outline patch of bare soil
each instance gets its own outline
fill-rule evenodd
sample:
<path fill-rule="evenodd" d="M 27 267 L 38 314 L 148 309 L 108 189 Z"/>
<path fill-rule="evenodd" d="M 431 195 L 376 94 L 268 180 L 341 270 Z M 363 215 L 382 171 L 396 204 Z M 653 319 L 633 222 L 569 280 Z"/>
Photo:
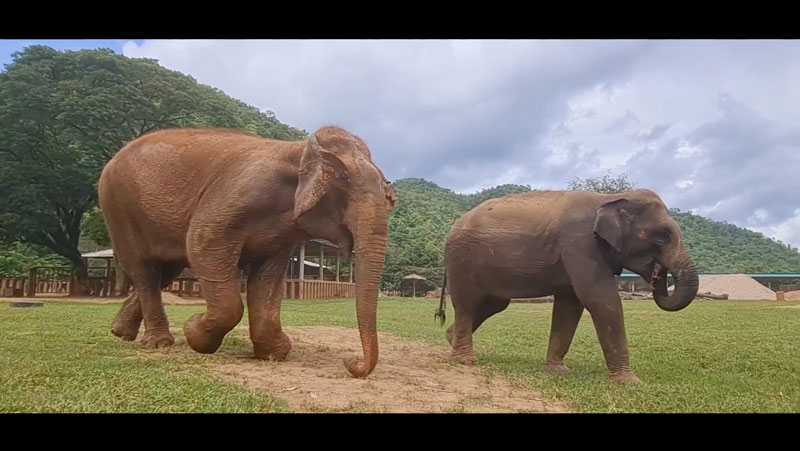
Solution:
<path fill-rule="evenodd" d="M 795 290 L 797 291 L 789 291 L 784 293 L 785 298 L 787 301 L 794 300 L 800 300 L 800 291 Z"/>
<path fill-rule="evenodd" d="M 219 353 L 219 358 L 208 360 L 209 370 L 228 381 L 241 383 L 252 389 L 265 390 L 276 397 L 284 399 L 295 412 L 387 412 L 404 413 L 459 412 L 569 412 L 565 406 L 545 400 L 536 393 L 518 386 L 499 376 L 488 376 L 475 367 L 466 367 L 449 361 L 449 349 L 401 339 L 386 333 L 379 333 L 380 357 L 376 370 L 365 379 L 355 379 L 348 374 L 342 362 L 342 358 L 361 354 L 359 335 L 355 329 L 315 326 L 311 327 L 286 327 L 285 331 L 293 341 L 293 348 L 286 362 L 272 362 Z"/>
<path fill-rule="evenodd" d="M 162 291 L 162 303 L 166 305 L 205 305 L 206 301 L 202 298 L 186 299 L 178 296 L 170 292 Z"/>
<path fill-rule="evenodd" d="M 127 298 L 126 296 L 104 297 L 88 297 L 66 296 L 53 296 L 37 295 L 37 298 L 41 299 L 47 303 L 52 302 L 75 303 L 98 304 L 119 304 L 124 302 Z M 206 301 L 202 298 L 184 298 L 163 290 L 162 295 L 162 303 L 166 305 L 206 305 Z M 23 300 L 31 300 L 36 298 L 6 298 L 0 297 L 0 302 L 11 302 Z"/>

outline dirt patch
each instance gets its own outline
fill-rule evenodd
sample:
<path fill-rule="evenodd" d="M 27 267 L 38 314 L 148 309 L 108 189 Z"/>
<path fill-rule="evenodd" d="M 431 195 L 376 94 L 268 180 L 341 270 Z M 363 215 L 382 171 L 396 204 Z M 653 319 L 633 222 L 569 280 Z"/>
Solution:
<path fill-rule="evenodd" d="M 795 290 L 797 291 L 789 291 L 784 293 L 785 298 L 787 301 L 794 300 L 800 300 L 800 290 Z"/>
<path fill-rule="evenodd" d="M 35 298 L 4 298 L 0 297 L 0 302 L 11 302 L 23 300 L 39 299 L 47 303 L 53 302 L 60 303 L 102 304 L 121 304 L 128 298 L 124 296 L 108 297 L 89 297 L 51 296 L 39 295 Z M 206 301 L 202 298 L 192 298 L 188 299 L 177 296 L 169 292 L 162 292 L 162 303 L 166 305 L 205 305 Z"/>
<path fill-rule="evenodd" d="M 698 293 L 728 294 L 728 300 L 776 300 L 776 293 L 757 281 L 745 274 L 727 274 L 725 275 L 703 275 L 699 276 L 699 286 Z"/>
<path fill-rule="evenodd" d="M 220 358 L 209 362 L 209 370 L 228 381 L 241 383 L 250 388 L 264 390 L 286 401 L 295 412 L 393 412 L 397 413 L 462 412 L 569 412 L 565 406 L 545 400 L 536 393 L 518 386 L 499 376 L 488 376 L 475 367 L 465 367 L 448 361 L 449 349 L 401 339 L 386 333 L 379 333 L 380 359 L 374 372 L 365 379 L 352 378 L 341 363 L 343 358 L 361 353 L 358 331 L 346 328 L 313 326 L 284 328 L 294 343 L 287 362 L 271 362 L 222 353 L 217 354 Z"/>
<path fill-rule="evenodd" d="M 186 299 L 178 296 L 169 292 L 162 292 L 162 303 L 166 305 L 205 305 L 206 301 L 203 299 Z"/>

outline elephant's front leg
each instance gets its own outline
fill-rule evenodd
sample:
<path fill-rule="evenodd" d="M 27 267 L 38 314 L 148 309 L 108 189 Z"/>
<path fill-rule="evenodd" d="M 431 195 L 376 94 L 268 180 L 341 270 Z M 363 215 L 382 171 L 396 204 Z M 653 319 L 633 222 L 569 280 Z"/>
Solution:
<path fill-rule="evenodd" d="M 612 379 L 618 382 L 638 384 L 642 381 L 635 376 L 630 367 L 621 301 L 617 293 L 614 300 L 609 295 L 608 300 L 588 308 L 593 320 L 599 340 L 605 356 L 606 363 Z"/>
<path fill-rule="evenodd" d="M 574 293 L 555 294 L 552 317 L 551 329 L 547 353 L 546 368 L 548 372 L 559 374 L 569 373 L 570 369 L 564 364 L 564 358 L 570 346 L 583 312 L 584 308 Z"/>
<path fill-rule="evenodd" d="M 247 299 L 251 340 L 254 347 L 254 353 L 257 358 L 268 359 L 284 360 L 291 349 L 291 342 L 287 335 L 283 333 L 280 320 L 280 311 L 284 288 L 287 267 L 292 250 L 292 246 L 288 246 L 258 265 L 254 265 L 248 279 L 247 288 Z"/>
<path fill-rule="evenodd" d="M 238 271 L 234 268 L 227 275 L 220 279 L 198 273 L 202 292 L 207 304 L 207 312 L 202 314 L 196 314 L 189 318 L 184 326 L 184 330 L 187 341 L 191 348 L 200 353 L 214 353 L 220 346 L 226 334 L 239 323 L 243 315 L 244 308 L 239 290 Z"/>
<path fill-rule="evenodd" d="M 591 315 L 612 380 L 624 383 L 638 384 L 642 382 L 636 377 L 630 367 L 626 335 L 624 325 L 622 304 L 613 274 L 610 268 L 591 261 L 587 259 L 581 262 L 573 260 L 569 262 L 565 259 L 565 265 L 572 263 L 572 267 L 568 267 L 569 275 L 578 298 Z"/>
<path fill-rule="evenodd" d="M 205 230 L 199 227 L 191 230 L 186 245 L 190 249 L 189 260 L 200 283 L 203 296 L 207 304 L 207 313 L 196 314 L 189 318 L 184 327 L 185 336 L 190 347 L 199 353 L 214 353 L 220 346 L 225 335 L 239 323 L 243 315 L 244 309 L 239 289 L 238 264 L 242 243 L 232 239 L 219 229 Z"/>

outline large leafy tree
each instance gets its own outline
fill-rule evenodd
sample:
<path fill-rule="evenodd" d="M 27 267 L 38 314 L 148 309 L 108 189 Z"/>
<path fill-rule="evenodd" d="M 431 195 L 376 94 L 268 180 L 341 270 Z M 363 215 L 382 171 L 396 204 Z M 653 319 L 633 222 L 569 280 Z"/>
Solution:
<path fill-rule="evenodd" d="M 636 189 L 635 184 L 629 181 L 627 174 L 623 173 L 613 178 L 609 172 L 604 175 L 599 177 L 593 177 L 582 179 L 576 176 L 566 184 L 569 190 L 578 191 L 576 190 L 599 192 L 597 193 L 614 194 Z"/>
<path fill-rule="evenodd" d="M 85 279 L 86 270 L 78 248 L 82 219 L 97 203 L 96 183 L 104 165 L 125 143 L 145 133 L 163 128 L 193 126 L 224 127 L 243 129 L 263 136 L 284 139 L 302 139 L 306 133 L 281 123 L 271 114 L 246 105 L 213 88 L 199 84 L 191 77 L 160 67 L 155 60 L 127 58 L 105 49 L 60 52 L 46 46 L 33 46 L 13 55 L 13 60 L 0 75 L 0 239 L 6 243 L 21 242 L 43 246 L 70 261 L 77 270 L 79 280 Z"/>

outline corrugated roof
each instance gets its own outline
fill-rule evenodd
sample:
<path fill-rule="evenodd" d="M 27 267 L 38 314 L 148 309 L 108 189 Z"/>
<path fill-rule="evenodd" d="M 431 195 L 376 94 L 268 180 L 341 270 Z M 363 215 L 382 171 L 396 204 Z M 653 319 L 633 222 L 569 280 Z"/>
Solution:
<path fill-rule="evenodd" d="M 82 258 L 113 258 L 114 254 L 112 249 L 106 249 L 98 251 L 81 254 Z"/>

